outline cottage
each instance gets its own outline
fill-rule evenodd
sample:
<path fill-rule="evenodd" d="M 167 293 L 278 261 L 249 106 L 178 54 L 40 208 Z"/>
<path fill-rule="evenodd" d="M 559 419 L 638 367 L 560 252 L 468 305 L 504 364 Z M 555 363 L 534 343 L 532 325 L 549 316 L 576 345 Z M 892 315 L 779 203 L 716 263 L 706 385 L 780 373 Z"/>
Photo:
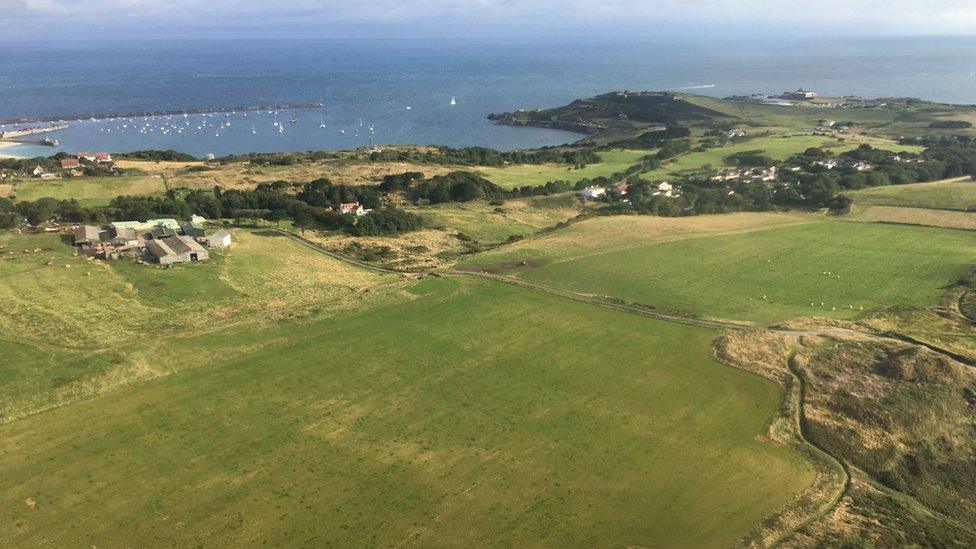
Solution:
<path fill-rule="evenodd" d="M 40 176 L 47 172 L 39 165 L 38 164 L 32 172 L 33 176 Z"/>
<path fill-rule="evenodd" d="M 40 178 L 44 180 L 49 180 L 58 179 L 61 177 L 60 174 L 50 173 L 40 173 Z"/>
<path fill-rule="evenodd" d="M 78 159 L 74 158 L 69 158 L 60 160 L 61 168 L 66 170 L 75 169 L 80 167 L 80 163 Z"/>
<path fill-rule="evenodd" d="M 100 164 L 103 163 L 108 163 L 112 162 L 112 158 L 110 154 L 102 152 L 95 154 L 95 162 Z"/>
<path fill-rule="evenodd" d="M 146 241 L 146 248 L 149 255 L 161 265 L 166 265 L 189 262 L 204 261 L 209 259 L 209 252 L 192 238 L 185 236 L 172 236 L 156 240 Z"/>
<path fill-rule="evenodd" d="M 606 194 L 606 188 L 602 187 L 588 187 L 579 191 L 577 194 L 586 198 L 596 199 Z"/>
<path fill-rule="evenodd" d="M 362 216 L 367 213 L 360 203 L 356 202 L 352 203 L 340 203 L 340 213 L 345 214 L 351 214 L 357 216 Z"/>
<path fill-rule="evenodd" d="M 181 230 L 186 236 L 197 237 L 202 237 L 205 235 L 205 231 L 203 225 L 199 223 L 191 222 L 185 222 L 180 225 Z"/>
<path fill-rule="evenodd" d="M 73 237 L 74 245 L 77 247 L 85 248 L 93 246 L 101 242 L 100 234 L 100 230 L 97 226 L 87 225 L 78 226 L 74 231 Z"/>
<path fill-rule="evenodd" d="M 214 248 L 224 248 L 229 247 L 232 242 L 232 238 L 230 233 L 227 230 L 221 229 L 208 237 L 207 242 L 207 246 Z"/>
<path fill-rule="evenodd" d="M 96 153 L 85 151 L 78 151 L 75 156 L 79 159 L 83 159 L 89 162 L 96 162 Z"/>

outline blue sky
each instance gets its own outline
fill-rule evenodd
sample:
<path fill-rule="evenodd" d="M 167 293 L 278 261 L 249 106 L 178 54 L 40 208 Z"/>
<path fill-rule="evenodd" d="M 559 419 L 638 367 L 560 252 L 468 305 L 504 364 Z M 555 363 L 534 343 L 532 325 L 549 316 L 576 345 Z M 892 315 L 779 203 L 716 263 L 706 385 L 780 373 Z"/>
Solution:
<path fill-rule="evenodd" d="M 590 33 L 607 37 L 616 34 L 630 37 L 693 34 L 714 36 L 752 34 L 814 35 L 965 34 L 976 28 L 976 0 L 182 0 L 0 0 L 0 39 L 37 40 L 109 38 L 212 38 L 257 37 L 261 38 L 448 37 L 574 36 Z"/>

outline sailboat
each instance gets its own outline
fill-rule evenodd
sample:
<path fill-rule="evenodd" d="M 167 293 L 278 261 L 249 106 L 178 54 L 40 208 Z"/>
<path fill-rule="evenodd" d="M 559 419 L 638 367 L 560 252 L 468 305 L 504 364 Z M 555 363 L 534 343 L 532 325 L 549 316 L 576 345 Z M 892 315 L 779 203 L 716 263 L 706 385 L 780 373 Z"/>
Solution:
<path fill-rule="evenodd" d="M 326 125 L 324 121 L 324 115 L 323 115 L 320 120 L 320 124 L 319 128 L 325 128 L 326 126 Z"/>
<path fill-rule="evenodd" d="M 252 124 L 252 134 L 256 134 L 257 133 L 254 124 Z"/>
<path fill-rule="evenodd" d="M 274 127 L 280 127 L 280 124 L 277 117 L 277 111 L 274 111 Z"/>
<path fill-rule="evenodd" d="M 455 106 L 457 104 L 456 100 L 456 96 L 452 96 L 450 103 L 451 106 Z"/>
<path fill-rule="evenodd" d="M 278 132 L 279 134 L 283 134 L 284 132 L 284 125 L 279 123 L 278 126 Z"/>
<path fill-rule="evenodd" d="M 292 114 L 289 118 L 288 121 L 291 123 L 297 123 L 299 120 L 296 115 Z"/>

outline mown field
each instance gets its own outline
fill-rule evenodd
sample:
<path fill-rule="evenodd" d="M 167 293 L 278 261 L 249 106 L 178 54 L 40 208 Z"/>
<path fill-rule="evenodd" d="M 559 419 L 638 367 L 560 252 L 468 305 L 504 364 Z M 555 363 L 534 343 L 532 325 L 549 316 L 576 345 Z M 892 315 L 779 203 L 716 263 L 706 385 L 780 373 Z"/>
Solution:
<path fill-rule="evenodd" d="M 0 354 L 14 353 L 23 359 L 0 362 L 0 422 L 46 407 L 109 391 L 118 386 L 172 372 L 173 363 L 152 359 L 169 337 L 188 332 L 207 332 L 231 326 L 364 306 L 367 298 L 387 284 L 390 277 L 351 267 L 283 238 L 235 230 L 232 251 L 215 253 L 211 262 L 164 269 L 127 262 L 91 262 L 72 256 L 72 250 L 55 236 L 0 235 L 0 305 Z"/>
<path fill-rule="evenodd" d="M 478 168 L 475 170 L 494 183 L 506 189 L 523 186 L 539 186 L 551 181 L 564 180 L 574 183 L 582 179 L 602 176 L 607 177 L 625 170 L 636 163 L 642 157 L 655 151 L 627 150 L 612 150 L 597 153 L 601 158 L 602 162 L 595 164 L 589 164 L 581 169 L 559 164 L 529 165 L 516 165 L 501 167 Z"/>
<path fill-rule="evenodd" d="M 525 242 L 521 252 L 504 251 L 509 272 L 533 281 L 589 294 L 612 297 L 709 316 L 766 323 L 799 316 L 825 316 L 835 318 L 853 318 L 888 305 L 929 306 L 937 303 L 946 285 L 968 272 L 976 261 L 976 243 L 969 232 L 935 228 L 827 221 L 737 234 L 682 239 L 669 242 L 642 244 L 605 252 L 598 250 L 563 257 L 536 257 L 531 242 Z M 585 224 L 600 224 L 601 218 L 581 223 L 577 234 L 587 235 Z M 628 235 L 620 234 L 620 242 L 627 242 Z"/>
<path fill-rule="evenodd" d="M 847 193 L 857 204 L 955 210 L 965 210 L 972 206 L 976 206 L 976 182 L 968 178 L 959 178 L 942 181 L 868 188 Z"/>
<path fill-rule="evenodd" d="M 912 207 L 882 206 L 868 206 L 855 204 L 848 219 L 855 221 L 906 224 L 972 230 L 976 230 L 976 212 L 958 211 Z"/>
<path fill-rule="evenodd" d="M 0 544 L 7 546 L 53 545 L 253 545 L 267 543 L 290 545 L 561 546 L 654 545 L 727 546 L 813 480 L 803 459 L 758 437 L 779 402 L 779 388 L 755 376 L 718 364 L 708 352 L 714 332 L 638 318 L 495 283 L 453 279 L 429 279 L 395 302 L 337 316 L 169 336 L 146 361 L 178 364 L 167 375 L 0 426 L 0 452 L 4 457 L 4 475 L 0 476 Z M 628 342 L 610 354 L 602 351 L 612 341 Z"/>
<path fill-rule="evenodd" d="M 13 191 L 18 201 L 34 201 L 41 198 L 54 198 L 62 200 L 77 199 L 83 206 L 106 206 L 115 196 L 162 194 L 166 191 L 166 184 L 159 175 L 133 175 L 135 176 L 69 178 L 58 180 L 48 180 L 32 179 L 19 182 Z"/>

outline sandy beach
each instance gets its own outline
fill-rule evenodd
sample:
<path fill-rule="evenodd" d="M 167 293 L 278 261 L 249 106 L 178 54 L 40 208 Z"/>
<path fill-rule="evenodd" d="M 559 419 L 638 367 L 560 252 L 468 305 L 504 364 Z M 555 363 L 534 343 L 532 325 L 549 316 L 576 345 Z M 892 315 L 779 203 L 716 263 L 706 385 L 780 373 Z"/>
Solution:
<path fill-rule="evenodd" d="M 9 149 L 18 145 L 20 143 L 5 141 L 0 141 L 0 158 L 21 158 L 21 156 L 12 154 Z"/>

